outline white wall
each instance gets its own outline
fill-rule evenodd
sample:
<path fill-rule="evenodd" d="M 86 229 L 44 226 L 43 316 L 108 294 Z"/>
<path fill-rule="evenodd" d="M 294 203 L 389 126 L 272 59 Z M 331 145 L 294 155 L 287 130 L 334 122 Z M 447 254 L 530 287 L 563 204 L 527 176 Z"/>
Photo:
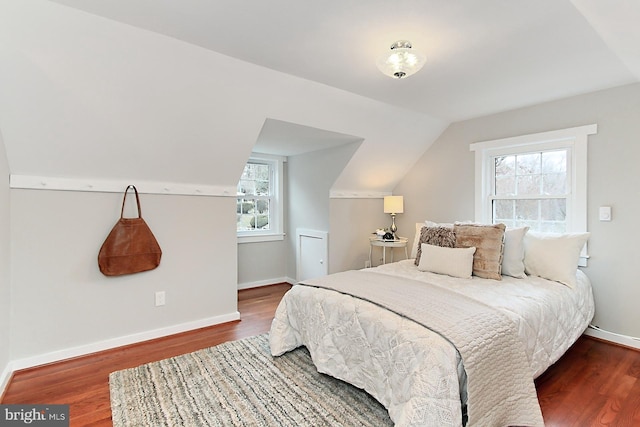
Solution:
<path fill-rule="evenodd" d="M 369 258 L 369 238 L 376 229 L 390 226 L 391 222 L 389 214 L 383 214 L 383 198 L 331 198 L 330 203 L 330 227 L 333 238 L 330 238 L 330 248 L 329 252 L 330 266 L 330 273 L 354 269 L 364 268 L 366 262 Z M 378 264 L 381 257 L 380 252 L 376 251 L 377 255 L 373 255 L 374 266 Z M 399 227 L 398 231 L 401 236 L 405 236 L 403 229 Z"/>
<path fill-rule="evenodd" d="M 243 288 L 286 281 L 296 283 L 296 230 L 302 228 L 330 232 L 329 241 L 331 241 L 330 218 L 330 191 L 337 178 L 358 148 L 361 143 L 352 143 L 328 149 L 320 150 L 289 157 L 285 165 L 284 205 L 285 215 L 285 238 L 280 242 L 238 243 L 238 287 Z M 337 242 L 343 240 L 342 236 L 336 235 Z"/>
<path fill-rule="evenodd" d="M 295 264 L 295 258 L 293 261 L 287 258 L 287 252 L 289 235 L 282 240 L 261 242 L 243 243 L 237 243 L 238 263 L 238 289 L 242 289 L 290 281 L 292 279 L 287 276 L 287 265 L 291 263 Z"/>
<path fill-rule="evenodd" d="M 266 118 L 270 118 L 359 137 L 365 140 L 336 180 L 341 190 L 388 192 L 446 125 L 442 121 L 241 61 L 177 40 L 43 0 L 0 1 L 0 49 L 3 53 L 3 65 L 0 69 L 0 121 L 9 169 L 12 175 L 201 185 L 215 188 L 218 195 L 235 194 L 235 187 Z M 65 355 L 68 349 L 88 350 L 92 346 L 125 341 L 157 329 L 233 312 L 236 308 L 237 254 L 235 231 L 235 202 L 234 197 L 144 196 L 144 211 L 166 253 L 159 270 L 116 280 L 102 278 L 95 265 L 97 250 L 117 216 L 119 194 L 11 189 L 11 197 L 11 284 L 11 326 L 1 323 L 3 334 L 11 334 L 11 358 L 26 364 Z M 384 157 L 390 141 L 404 141 L 393 165 L 381 172 L 369 159 Z M 153 308 L 153 292 L 159 288 L 167 292 L 167 307 Z"/>
<path fill-rule="evenodd" d="M 169 329 L 182 325 L 201 326 L 237 318 L 236 281 L 235 198 L 155 195 L 141 194 L 142 214 L 163 249 L 161 265 L 152 271 L 117 277 L 102 276 L 97 265 L 97 256 L 100 246 L 119 217 L 122 194 L 13 189 L 11 193 L 12 288 L 11 293 L 11 357 L 23 366 L 123 343 L 151 337 L 154 330 Z M 166 291 L 166 306 L 154 307 L 154 297 L 156 291 Z"/>
<path fill-rule="evenodd" d="M 289 177 L 287 181 L 288 193 L 288 248 L 287 259 L 292 260 L 287 265 L 289 277 L 296 278 L 296 230 L 301 228 L 329 232 L 329 246 L 334 239 L 338 242 L 343 240 L 347 237 L 335 232 L 331 227 L 330 214 L 330 190 L 341 173 L 359 147 L 361 143 L 352 143 L 341 146 L 290 157 L 288 163 Z M 329 270 L 334 271 L 329 259 Z"/>
<path fill-rule="evenodd" d="M 5 383 L 8 379 L 11 344 L 10 337 L 10 329 L 11 321 L 10 317 L 11 309 L 10 302 L 11 298 L 10 285 L 10 207 L 9 184 L 9 170 L 6 157 L 4 144 L 1 129 L 0 131 L 0 394 L 1 394 Z"/>
<path fill-rule="evenodd" d="M 640 337 L 640 311 L 636 308 L 640 297 L 634 251 L 637 234 L 637 218 L 640 211 L 640 168 L 636 165 L 640 154 L 640 84 L 634 84 L 452 124 L 423 156 L 396 188 L 393 193 L 405 196 L 405 213 L 399 219 L 399 227 L 408 228 L 425 219 L 448 222 L 458 220 L 474 219 L 474 153 L 468 150 L 471 143 L 596 123 L 599 133 L 589 137 L 588 152 L 588 228 L 592 234 L 589 244 L 590 260 L 585 272 L 592 280 L 596 305 L 595 325 L 618 334 Z M 599 222 L 598 217 L 598 206 L 612 206 L 613 216 L 612 222 Z"/>

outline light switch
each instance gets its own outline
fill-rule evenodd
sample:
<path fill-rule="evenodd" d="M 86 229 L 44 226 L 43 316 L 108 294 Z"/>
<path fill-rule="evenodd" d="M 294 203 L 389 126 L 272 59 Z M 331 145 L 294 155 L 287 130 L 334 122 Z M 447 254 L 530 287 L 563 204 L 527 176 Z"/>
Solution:
<path fill-rule="evenodd" d="M 612 220 L 611 207 L 609 206 L 601 206 L 599 209 L 599 220 L 602 221 L 610 221 Z"/>

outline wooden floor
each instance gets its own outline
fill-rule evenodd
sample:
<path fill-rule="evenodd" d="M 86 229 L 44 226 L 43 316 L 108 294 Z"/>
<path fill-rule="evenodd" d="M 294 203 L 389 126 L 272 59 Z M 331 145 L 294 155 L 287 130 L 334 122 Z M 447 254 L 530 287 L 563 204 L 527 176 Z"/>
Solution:
<path fill-rule="evenodd" d="M 15 373 L 2 399 L 2 403 L 59 404 L 70 404 L 71 426 L 111 426 L 108 376 L 110 372 L 200 349 L 227 341 L 268 332 L 277 303 L 290 287 L 287 283 L 260 288 L 239 291 L 239 308 L 241 320 L 81 357 L 44 366 L 24 370 Z M 605 343 L 588 337 L 581 337 L 560 361 L 550 368 L 536 382 L 545 423 L 547 427 L 570 426 L 640 426 L 640 352 Z"/>

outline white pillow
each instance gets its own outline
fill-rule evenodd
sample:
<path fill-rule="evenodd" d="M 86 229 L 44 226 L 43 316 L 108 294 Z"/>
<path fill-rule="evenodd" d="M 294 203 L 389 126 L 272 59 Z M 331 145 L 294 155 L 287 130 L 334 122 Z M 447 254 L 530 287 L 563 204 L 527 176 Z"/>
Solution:
<path fill-rule="evenodd" d="M 415 226 L 415 234 L 411 251 L 410 258 L 414 260 L 417 256 L 417 251 L 421 234 L 421 230 L 425 225 L 425 223 L 416 223 Z"/>
<path fill-rule="evenodd" d="M 462 278 L 471 278 L 473 266 L 473 257 L 476 247 L 462 248 L 452 248 L 436 246 L 423 243 L 421 246 L 421 258 L 418 266 L 418 270 L 425 271 Z"/>
<path fill-rule="evenodd" d="M 454 224 L 452 223 L 438 223 L 427 220 L 423 224 L 429 227 L 439 227 L 450 228 L 452 229 Z"/>
<path fill-rule="evenodd" d="M 517 278 L 526 278 L 524 262 L 524 256 L 525 252 L 523 239 L 530 227 L 519 227 L 517 228 L 506 228 L 504 236 L 504 249 L 501 274 L 511 276 Z"/>
<path fill-rule="evenodd" d="M 527 274 L 544 278 L 562 283 L 572 288 L 576 286 L 576 273 L 580 254 L 591 233 L 543 234 L 529 232 L 524 236 L 525 253 L 524 260 L 525 270 Z"/>

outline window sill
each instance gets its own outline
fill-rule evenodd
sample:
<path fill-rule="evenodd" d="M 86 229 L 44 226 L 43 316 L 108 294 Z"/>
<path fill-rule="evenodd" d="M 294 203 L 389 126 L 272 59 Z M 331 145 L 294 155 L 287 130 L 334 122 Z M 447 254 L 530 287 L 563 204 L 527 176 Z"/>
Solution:
<path fill-rule="evenodd" d="M 263 242 L 280 241 L 284 240 L 284 233 L 275 233 L 273 234 L 246 235 L 237 235 L 237 243 L 241 244 L 244 243 L 254 243 Z"/>

